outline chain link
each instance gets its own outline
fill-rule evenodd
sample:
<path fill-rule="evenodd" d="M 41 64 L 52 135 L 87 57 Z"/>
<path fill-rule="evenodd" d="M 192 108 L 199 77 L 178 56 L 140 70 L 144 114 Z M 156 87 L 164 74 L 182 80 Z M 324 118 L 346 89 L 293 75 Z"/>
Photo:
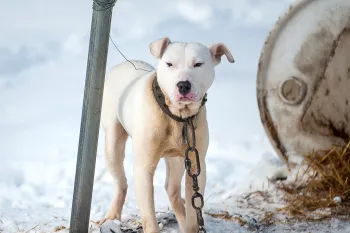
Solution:
<path fill-rule="evenodd" d="M 183 128 L 183 134 L 186 144 L 188 147 L 185 153 L 185 167 L 188 174 L 193 180 L 193 187 L 194 193 L 192 197 L 192 206 L 196 211 L 198 228 L 197 233 L 206 233 L 204 226 L 204 220 L 202 214 L 202 209 L 204 205 L 204 200 L 203 195 L 199 193 L 198 178 L 200 174 L 201 170 L 200 164 L 199 153 L 196 147 L 196 138 L 195 131 L 197 123 L 197 116 L 194 119 L 189 117 L 188 121 L 184 123 Z M 190 151 L 195 154 L 196 166 L 196 170 L 193 174 L 191 170 L 192 166 L 192 162 L 189 156 Z M 188 136 L 188 127 L 190 127 L 192 135 L 192 139 L 190 143 Z M 200 204 L 198 207 L 195 203 L 195 199 L 199 199 Z M 193 119 L 195 122 L 194 124 Z"/>

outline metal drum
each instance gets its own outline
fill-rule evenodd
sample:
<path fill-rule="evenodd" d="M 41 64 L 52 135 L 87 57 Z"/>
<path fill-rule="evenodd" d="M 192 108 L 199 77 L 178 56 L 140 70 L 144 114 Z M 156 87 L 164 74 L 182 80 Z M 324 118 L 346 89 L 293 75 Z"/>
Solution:
<path fill-rule="evenodd" d="M 289 167 L 299 164 L 303 157 L 314 150 L 325 150 L 330 149 L 334 146 L 343 146 L 348 142 L 350 134 L 350 0 L 300 0 L 294 2 L 286 14 L 281 17 L 270 32 L 260 58 L 257 81 L 257 98 L 261 119 L 267 134 L 277 153 Z"/>

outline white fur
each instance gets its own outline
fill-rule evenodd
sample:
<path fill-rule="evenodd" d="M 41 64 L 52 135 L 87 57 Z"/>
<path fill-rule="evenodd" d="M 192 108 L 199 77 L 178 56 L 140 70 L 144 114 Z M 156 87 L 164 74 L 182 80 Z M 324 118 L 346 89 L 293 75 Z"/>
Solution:
<path fill-rule="evenodd" d="M 154 100 L 150 87 L 153 79 L 156 74 L 160 86 L 167 99 L 167 103 L 173 114 L 180 116 L 198 114 L 199 121 L 197 130 L 197 148 L 200 153 L 201 173 L 199 179 L 200 193 L 204 195 L 206 175 L 205 155 L 208 147 L 209 139 L 205 108 L 199 109 L 203 97 L 214 81 L 214 67 L 220 63 L 221 56 L 225 54 L 230 62 L 235 61 L 226 46 L 220 43 L 209 47 L 196 43 L 171 43 L 168 38 L 163 38 L 150 44 L 150 51 L 158 61 L 157 71 L 147 63 L 140 61 L 131 61 L 137 69 L 128 62 L 124 62 L 114 67 L 108 76 L 105 83 L 101 119 L 105 134 L 105 150 L 107 166 L 115 181 L 115 195 L 105 219 L 101 220 L 101 224 L 107 219 L 120 219 L 127 189 L 127 184 L 123 165 L 126 139 L 130 136 L 133 142 L 133 152 L 135 160 L 134 171 L 135 188 L 137 200 L 145 233 L 160 233 L 156 220 L 153 191 L 153 175 L 160 158 L 165 157 L 167 168 L 167 174 L 165 187 L 180 227 L 184 233 L 195 233 L 197 228 L 196 213 L 190 204 L 185 209 L 181 193 L 181 180 L 184 173 L 183 159 L 185 147 L 182 137 L 182 124 L 174 121 L 164 114 Z M 189 81 L 192 87 L 184 102 L 176 84 L 180 81 Z M 191 203 L 192 189 L 192 180 L 186 174 L 186 204 Z M 198 67 L 193 66 L 199 62 L 204 63 Z M 171 68 L 166 63 L 172 63 Z"/>
<path fill-rule="evenodd" d="M 203 45 L 196 43 L 187 44 L 185 43 L 175 43 L 169 45 L 163 56 L 159 60 L 157 68 L 157 73 L 159 85 L 163 88 L 172 102 L 188 103 L 190 101 L 185 101 L 183 102 L 179 100 L 181 96 L 176 85 L 180 81 L 190 81 L 192 85 L 191 91 L 188 95 L 192 102 L 199 102 L 212 84 L 214 80 L 214 72 L 212 58 L 209 49 Z M 202 67 L 194 67 L 194 63 L 203 63 Z M 172 63 L 173 67 L 168 67 L 166 63 Z"/>
<path fill-rule="evenodd" d="M 147 80 L 151 73 L 144 70 L 154 71 L 154 67 L 147 63 L 140 61 L 130 61 L 137 67 L 138 71 L 128 62 L 124 62 L 114 67 L 106 79 L 105 83 L 102 107 L 101 120 L 103 128 L 107 128 L 111 125 L 115 124 L 115 121 L 118 119 L 128 134 L 132 137 L 133 131 L 133 123 L 139 122 L 139 114 L 137 113 L 145 104 L 145 99 L 142 98 L 144 85 L 145 87 Z M 117 76 L 122 78 L 116 78 Z"/>

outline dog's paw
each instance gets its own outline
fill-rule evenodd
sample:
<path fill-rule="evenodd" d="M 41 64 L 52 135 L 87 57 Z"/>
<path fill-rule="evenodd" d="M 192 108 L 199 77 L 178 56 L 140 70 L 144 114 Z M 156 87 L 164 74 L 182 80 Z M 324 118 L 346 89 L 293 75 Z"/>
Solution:
<path fill-rule="evenodd" d="M 107 233 L 113 232 L 118 233 L 122 233 L 121 229 L 121 225 L 119 221 L 118 220 L 114 220 L 114 221 L 110 219 L 106 218 L 103 219 L 99 221 L 101 223 L 100 228 L 100 232 L 103 233 Z"/>
<path fill-rule="evenodd" d="M 187 226 L 185 232 L 186 233 L 197 233 L 198 231 L 197 232 L 198 228 L 197 225 L 193 225 L 191 226 Z"/>
<path fill-rule="evenodd" d="M 105 218 L 104 218 L 95 222 L 95 223 L 101 227 L 102 225 L 108 221 L 112 221 L 116 219 L 107 217 Z"/>

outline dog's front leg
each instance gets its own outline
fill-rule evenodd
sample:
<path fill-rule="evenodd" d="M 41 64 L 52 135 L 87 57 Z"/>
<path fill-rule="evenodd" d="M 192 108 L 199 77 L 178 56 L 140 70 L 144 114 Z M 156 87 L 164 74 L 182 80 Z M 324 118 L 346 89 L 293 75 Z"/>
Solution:
<path fill-rule="evenodd" d="M 153 155 L 151 160 L 150 154 L 138 154 L 135 157 L 134 176 L 135 188 L 137 201 L 140 212 L 143 229 L 145 233 L 159 233 L 160 231 L 156 218 L 154 200 L 154 195 L 153 178 L 156 167 L 159 161 L 159 158 L 154 158 Z"/>
<path fill-rule="evenodd" d="M 193 188 L 193 179 L 189 176 L 187 172 L 186 173 L 185 192 L 186 214 L 186 232 L 184 233 L 196 233 L 198 228 L 197 221 L 197 217 L 196 210 L 193 208 L 192 203 L 192 197 L 194 193 Z M 198 178 L 198 184 L 200 189 L 199 192 L 203 197 L 204 199 L 204 193 L 206 182 L 206 165 L 204 157 L 206 156 L 202 155 L 200 159 L 201 172 Z M 192 173 L 196 173 L 196 167 L 194 155 L 191 159 L 192 163 Z M 200 198 L 196 198 L 195 201 L 196 206 L 200 207 L 201 206 L 201 202 Z"/>

